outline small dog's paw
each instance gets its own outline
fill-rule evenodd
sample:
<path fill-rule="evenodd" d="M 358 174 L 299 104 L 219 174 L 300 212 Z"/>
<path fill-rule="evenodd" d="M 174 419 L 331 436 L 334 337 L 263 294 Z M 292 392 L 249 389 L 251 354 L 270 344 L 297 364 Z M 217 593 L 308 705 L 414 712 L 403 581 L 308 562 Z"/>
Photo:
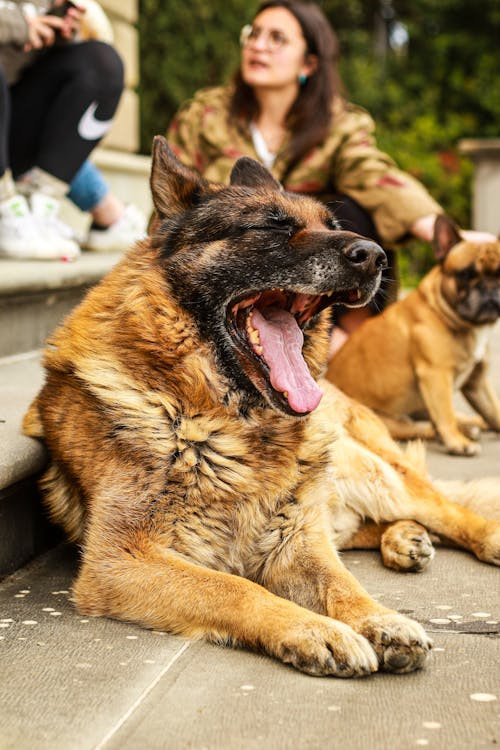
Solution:
<path fill-rule="evenodd" d="M 474 548 L 474 552 L 479 559 L 485 562 L 500 566 L 500 522 L 496 521 L 486 521 L 485 530 L 477 544 Z"/>
<path fill-rule="evenodd" d="M 461 431 L 466 437 L 473 441 L 480 440 L 481 432 L 487 430 L 488 426 L 486 422 L 482 417 L 475 415 L 467 415 L 457 414 L 457 421 Z"/>
<path fill-rule="evenodd" d="M 402 520 L 390 525 L 381 537 L 381 554 L 385 566 L 399 571 L 421 572 L 435 556 L 435 551 L 427 532 L 423 526 L 413 521 Z"/>
<path fill-rule="evenodd" d="M 425 631 L 418 623 L 396 612 L 391 612 L 370 616 L 363 620 L 358 629 L 371 643 L 377 655 L 379 662 L 379 668 L 383 671 L 399 673 L 406 673 L 422 668 L 426 661 L 433 643 Z"/>
<path fill-rule="evenodd" d="M 468 439 L 465 437 L 444 441 L 449 454 L 463 456 L 473 456 L 478 455 L 481 451 L 481 447 L 479 443 Z"/>
<path fill-rule="evenodd" d="M 346 624 L 318 615 L 316 619 L 291 625 L 278 646 L 276 655 L 284 662 L 292 665 L 301 671 L 314 676 L 322 676 L 331 675 L 339 677 L 347 677 L 362 676 L 377 671 L 378 667 L 377 657 L 368 641 Z"/>
<path fill-rule="evenodd" d="M 461 426 L 461 429 L 466 437 L 467 437 L 472 441 L 479 441 L 481 434 L 481 430 L 479 426 L 471 424 Z"/>

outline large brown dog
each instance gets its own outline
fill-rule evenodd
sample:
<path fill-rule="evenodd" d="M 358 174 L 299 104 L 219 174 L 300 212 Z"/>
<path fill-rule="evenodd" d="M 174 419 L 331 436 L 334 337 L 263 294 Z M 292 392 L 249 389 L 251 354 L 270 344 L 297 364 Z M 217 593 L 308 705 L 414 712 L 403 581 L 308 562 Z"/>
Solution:
<path fill-rule="evenodd" d="M 327 378 L 348 394 L 375 410 L 385 422 L 395 439 L 434 438 L 437 431 L 450 453 L 473 456 L 481 448 L 473 438 L 479 436 L 480 428 L 500 431 L 500 403 L 488 378 L 488 339 L 500 314 L 500 240 L 489 243 L 471 243 L 461 238 L 456 227 L 447 216 L 437 218 L 434 242 L 436 255 L 441 261 L 424 278 L 416 290 L 367 322 L 353 333 L 329 364 Z M 481 418 L 455 414 L 453 404 L 453 391 L 459 389 Z M 412 420 L 410 416 L 424 412 L 428 415 L 432 423 Z"/>
<path fill-rule="evenodd" d="M 211 185 L 175 160 L 162 138 L 155 139 L 151 188 L 158 217 L 151 239 L 137 246 L 82 303 L 51 338 L 45 354 L 47 382 L 24 421 L 27 434 L 44 437 L 53 459 L 42 484 L 51 514 L 82 547 L 82 565 L 74 587 L 74 600 L 82 613 L 120 618 L 151 627 L 258 648 L 313 675 L 356 676 L 382 669 L 405 673 L 423 665 L 431 642 L 419 624 L 373 601 L 341 563 L 334 545 L 379 544 L 383 526 L 362 527 L 362 517 L 382 521 L 415 518 L 489 562 L 500 563 L 500 524 L 491 523 L 443 498 L 410 464 L 375 416 L 326 383 L 316 383 L 327 354 L 329 321 L 325 307 L 335 301 L 363 304 L 376 289 L 385 257 L 379 247 L 349 232 L 339 231 L 326 208 L 312 200 L 283 193 L 265 169 L 248 158 L 236 162 L 229 187 Z M 410 567 L 410 549 L 428 554 L 422 529 L 399 545 L 400 567 Z"/>

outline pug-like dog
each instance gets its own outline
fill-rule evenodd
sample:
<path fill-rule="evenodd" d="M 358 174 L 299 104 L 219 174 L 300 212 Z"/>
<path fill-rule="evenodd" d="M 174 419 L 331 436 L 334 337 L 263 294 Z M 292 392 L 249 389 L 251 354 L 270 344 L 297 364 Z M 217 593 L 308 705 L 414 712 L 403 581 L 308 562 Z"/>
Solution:
<path fill-rule="evenodd" d="M 500 240 L 477 243 L 464 240 L 452 220 L 444 215 L 437 218 L 433 245 L 439 263 L 423 278 L 417 289 L 356 330 L 330 362 L 327 378 L 348 394 L 375 410 L 387 425 L 396 439 L 434 438 L 437 431 L 450 454 L 473 456 L 481 450 L 477 439 L 482 428 L 500 431 L 500 404 L 488 377 L 489 338 L 500 313 Z M 459 389 L 479 416 L 456 415 L 453 405 L 453 393 Z M 418 421 L 415 417 L 427 417 L 430 421 Z"/>

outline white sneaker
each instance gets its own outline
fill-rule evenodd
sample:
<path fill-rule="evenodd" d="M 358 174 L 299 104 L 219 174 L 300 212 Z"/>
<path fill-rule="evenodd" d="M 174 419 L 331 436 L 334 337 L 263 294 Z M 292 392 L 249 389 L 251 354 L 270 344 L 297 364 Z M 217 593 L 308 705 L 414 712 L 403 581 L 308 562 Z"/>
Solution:
<path fill-rule="evenodd" d="M 57 251 L 47 242 L 45 237 L 41 235 L 38 223 L 35 219 L 24 196 L 17 194 L 11 198 L 0 203 L 0 256 L 23 260 L 34 260 L 61 259 L 61 253 Z"/>
<path fill-rule="evenodd" d="M 83 244 L 84 249 L 96 252 L 114 252 L 125 251 L 137 241 L 145 237 L 147 228 L 147 220 L 144 214 L 133 204 L 127 204 L 121 217 L 111 225 L 105 229 L 90 229 L 87 237 Z"/>
<path fill-rule="evenodd" d="M 32 212 L 39 229 L 40 234 L 58 257 L 67 260 L 75 260 L 80 254 L 80 248 L 73 238 L 74 234 L 71 228 L 60 220 L 58 216 L 60 201 L 50 196 L 40 192 L 35 192 L 30 197 L 30 201 Z"/>

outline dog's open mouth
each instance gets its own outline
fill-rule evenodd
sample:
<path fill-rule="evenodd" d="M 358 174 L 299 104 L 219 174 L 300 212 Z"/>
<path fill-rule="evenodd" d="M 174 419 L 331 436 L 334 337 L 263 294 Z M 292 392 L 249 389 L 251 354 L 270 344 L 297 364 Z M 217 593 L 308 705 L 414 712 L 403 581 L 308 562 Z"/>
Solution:
<path fill-rule="evenodd" d="M 263 378 L 271 386 L 273 399 L 286 411 L 293 414 L 305 414 L 315 409 L 321 400 L 322 392 L 313 378 L 302 353 L 304 338 L 303 330 L 310 319 L 331 304 L 340 303 L 354 305 L 359 304 L 363 296 L 361 291 L 357 288 L 351 290 L 315 295 L 300 293 L 278 289 L 269 290 L 251 295 L 230 304 L 228 308 L 231 332 L 237 346 L 251 366 L 245 370 L 257 375 L 256 379 L 261 383 Z"/>

